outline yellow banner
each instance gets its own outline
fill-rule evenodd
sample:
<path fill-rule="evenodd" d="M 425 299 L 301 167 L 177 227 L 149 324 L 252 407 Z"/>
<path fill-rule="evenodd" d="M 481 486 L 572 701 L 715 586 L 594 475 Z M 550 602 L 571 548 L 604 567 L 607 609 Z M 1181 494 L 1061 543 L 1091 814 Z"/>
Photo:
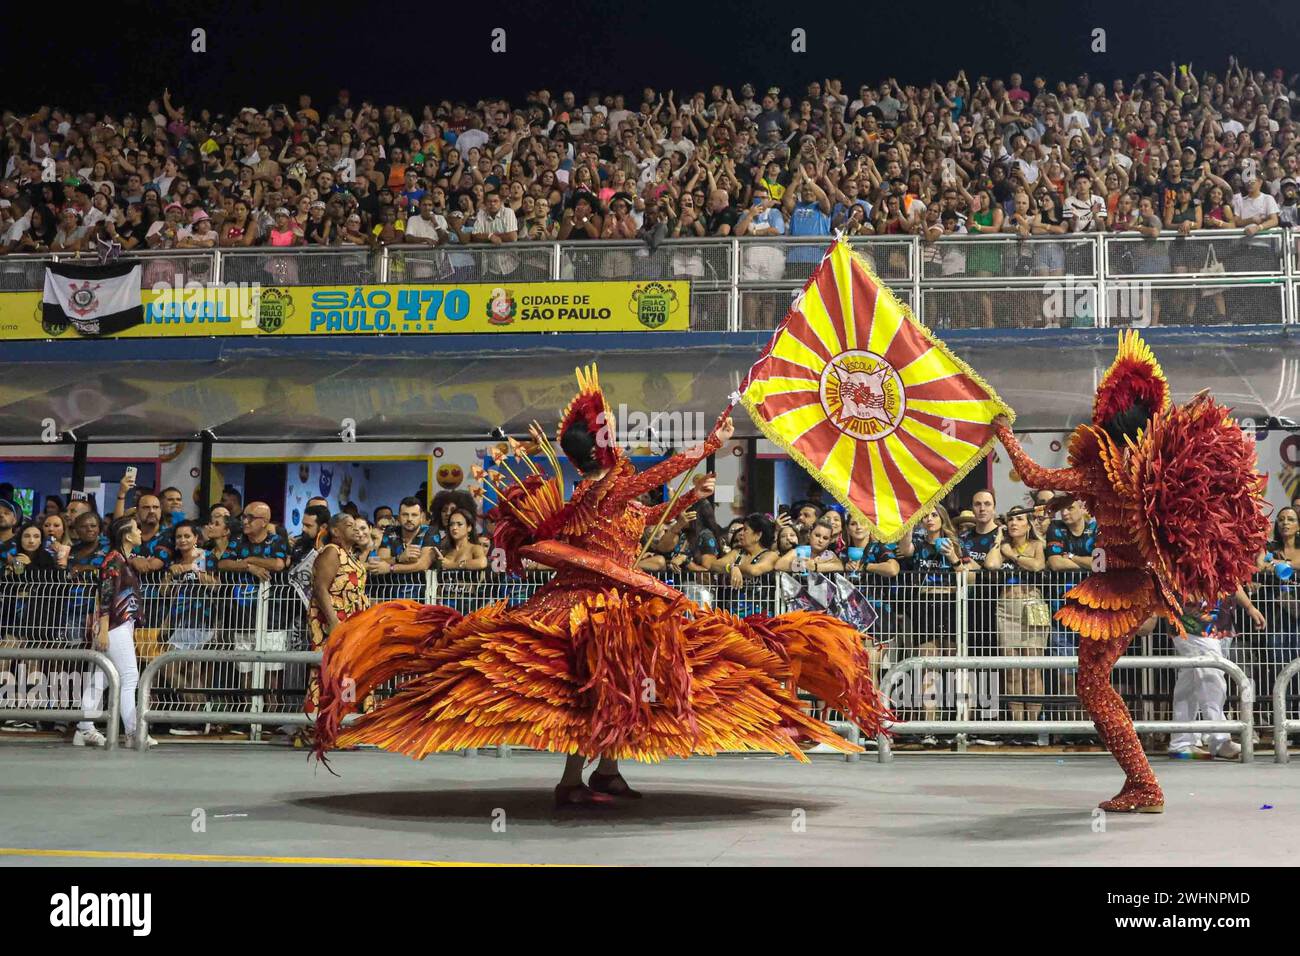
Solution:
<path fill-rule="evenodd" d="M 290 287 L 267 287 L 196 283 L 180 291 L 143 291 L 144 321 L 115 337 L 146 338 L 226 336 L 539 332 L 570 332 L 683 331 L 689 328 L 690 283 L 685 280 L 634 282 L 558 282 L 445 285 L 381 285 Z M 0 340 L 33 340 L 79 336 L 69 325 L 46 323 L 42 317 L 42 292 L 0 293 Z"/>

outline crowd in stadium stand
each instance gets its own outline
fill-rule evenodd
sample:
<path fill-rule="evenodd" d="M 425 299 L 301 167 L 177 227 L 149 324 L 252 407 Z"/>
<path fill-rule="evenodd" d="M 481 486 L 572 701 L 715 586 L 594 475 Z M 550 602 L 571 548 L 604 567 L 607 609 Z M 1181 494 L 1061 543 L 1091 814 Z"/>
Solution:
<path fill-rule="evenodd" d="M 892 78 L 847 87 L 839 78 L 814 81 L 801 91 L 746 85 L 680 93 L 645 89 L 640 98 L 536 89 L 520 104 L 500 99 L 415 105 L 377 104 L 344 90 L 324 109 L 309 96 L 225 116 L 165 93 L 140 111 L 110 115 L 45 104 L 27 116 L 4 110 L 0 189 L 0 252 L 92 251 L 97 239 L 129 249 L 247 247 L 498 244 L 524 240 L 642 240 L 653 246 L 668 237 L 870 235 L 1051 234 L 1243 228 L 1250 232 L 1300 223 L 1294 75 L 1246 68 L 1231 56 L 1224 69 L 1199 72 L 1194 63 L 1102 84 L 1085 75 L 1069 80 L 956 76 L 926 85 L 901 84 Z M 777 279 L 818 259 L 812 246 L 782 256 L 755 252 L 744 265 L 750 279 Z M 1030 265 L 1041 274 L 1061 274 L 1064 252 L 1052 246 Z M 447 278 L 468 266 L 452 252 L 438 267 Z M 943 268 L 981 272 L 978 254 Z M 488 270 L 517 270 L 515 258 L 499 254 Z"/>

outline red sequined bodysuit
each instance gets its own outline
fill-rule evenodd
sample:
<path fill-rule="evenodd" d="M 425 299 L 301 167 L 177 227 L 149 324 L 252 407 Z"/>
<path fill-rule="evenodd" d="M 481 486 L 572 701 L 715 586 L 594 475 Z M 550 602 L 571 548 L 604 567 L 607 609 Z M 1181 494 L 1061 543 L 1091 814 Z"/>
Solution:
<path fill-rule="evenodd" d="M 1135 332 L 1122 333 L 1117 358 L 1098 387 L 1092 423 L 1079 426 L 1069 440 L 1069 468 L 1043 469 L 1028 457 L 1005 423 L 996 428 L 1020 479 L 1031 489 L 1052 490 L 1085 500 L 1098 525 L 1093 573 L 1069 591 L 1056 619 L 1080 635 L 1078 694 L 1106 745 L 1127 774 L 1120 793 L 1099 805 L 1107 811 L 1161 812 L 1165 799 L 1134 730 L 1127 707 L 1110 683 L 1110 672 L 1144 622 L 1154 614 L 1165 618 L 1179 635 L 1184 635 L 1179 594 L 1193 595 L 1213 601 L 1250 577 L 1268 534 L 1262 503 L 1264 480 L 1255 469 L 1255 448 L 1222 408 L 1201 394 L 1185 407 L 1172 406 L 1166 380 L 1148 347 Z"/>

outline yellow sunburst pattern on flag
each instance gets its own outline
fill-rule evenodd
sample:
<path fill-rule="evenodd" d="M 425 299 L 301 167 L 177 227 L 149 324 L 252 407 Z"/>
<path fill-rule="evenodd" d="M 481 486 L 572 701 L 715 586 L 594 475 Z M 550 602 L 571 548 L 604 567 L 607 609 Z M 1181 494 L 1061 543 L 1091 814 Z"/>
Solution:
<path fill-rule="evenodd" d="M 837 239 L 742 384 L 738 397 L 762 432 L 794 458 L 879 539 L 896 542 L 989 452 L 995 440 L 991 422 L 1000 413 L 1014 421 L 1014 413 L 980 377 L 922 325 L 842 239 Z"/>

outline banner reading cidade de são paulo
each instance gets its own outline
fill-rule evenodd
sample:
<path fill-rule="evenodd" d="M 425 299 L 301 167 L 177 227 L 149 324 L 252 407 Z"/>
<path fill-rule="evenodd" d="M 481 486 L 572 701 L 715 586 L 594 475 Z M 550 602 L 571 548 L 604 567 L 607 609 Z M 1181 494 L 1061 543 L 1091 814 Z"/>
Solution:
<path fill-rule="evenodd" d="M 690 283 L 686 280 L 651 281 L 492 283 L 449 285 L 343 285 L 300 287 L 278 287 L 239 283 L 193 283 L 143 291 L 144 321 L 111 337 L 148 338 L 222 336 L 481 333 L 683 331 L 689 328 Z M 92 337 L 70 325 L 43 320 L 41 292 L 0 293 L 0 341 Z"/>

